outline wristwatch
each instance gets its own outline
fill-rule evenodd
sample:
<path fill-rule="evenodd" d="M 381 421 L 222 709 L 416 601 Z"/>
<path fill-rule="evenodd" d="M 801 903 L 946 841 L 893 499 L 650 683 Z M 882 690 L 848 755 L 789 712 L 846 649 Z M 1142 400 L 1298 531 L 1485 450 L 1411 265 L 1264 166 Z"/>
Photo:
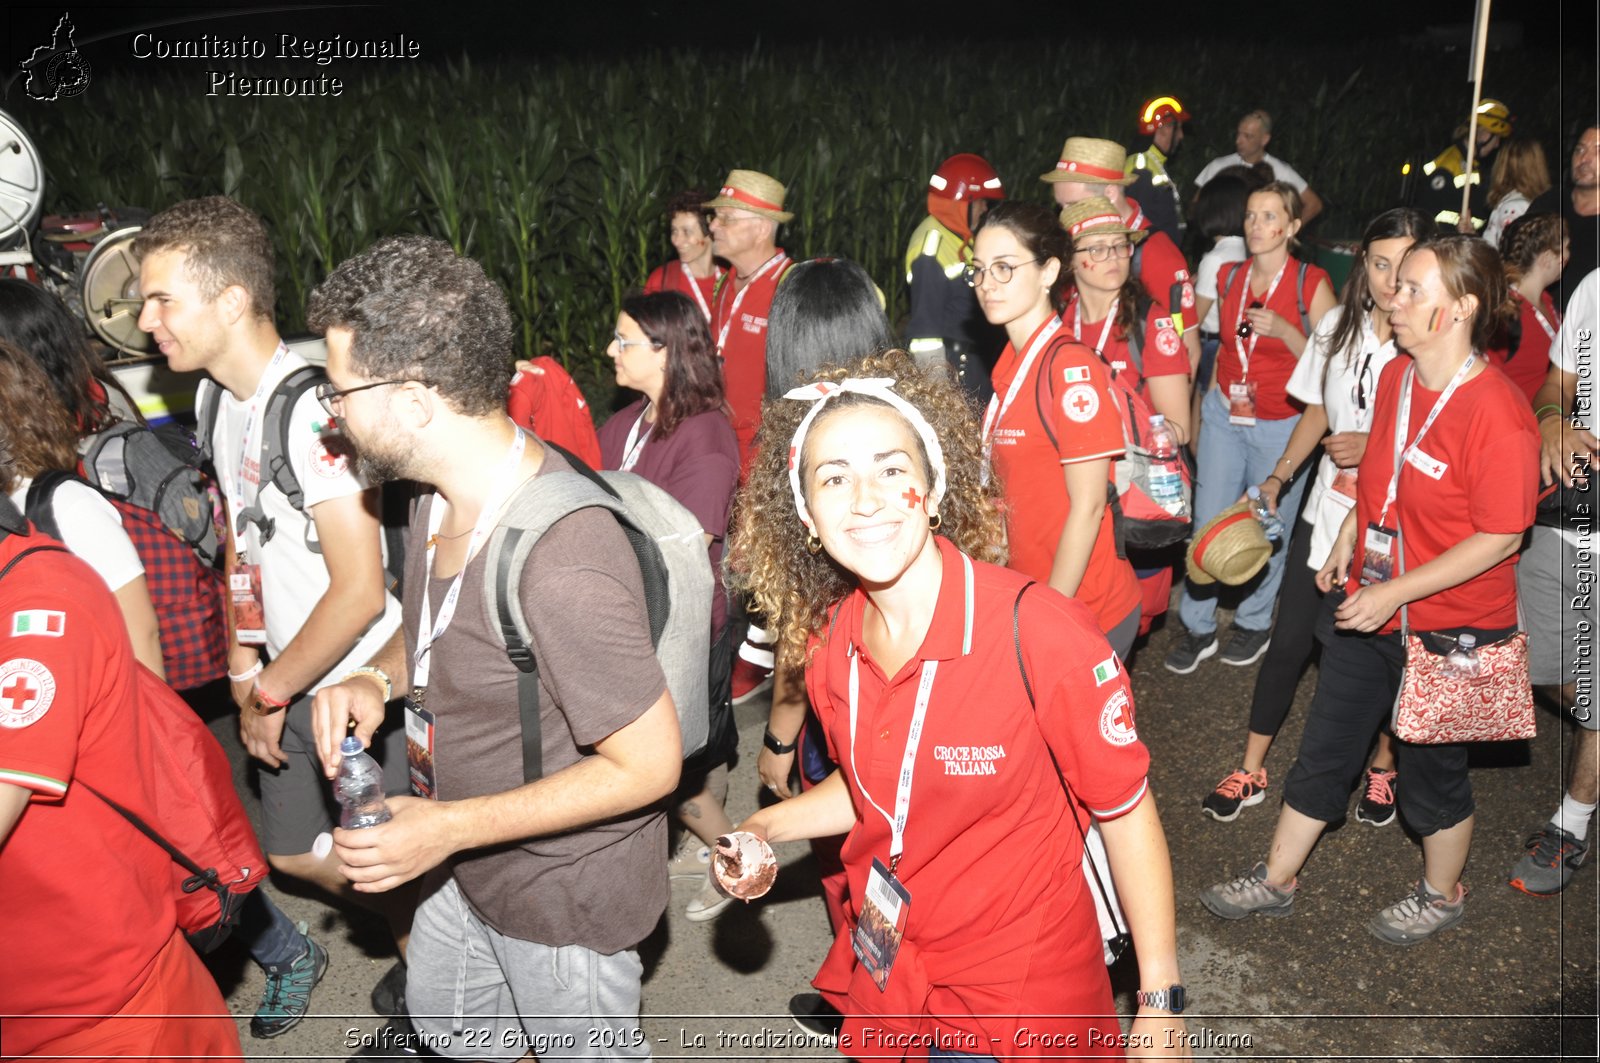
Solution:
<path fill-rule="evenodd" d="M 1137 991 L 1135 1000 L 1139 1006 L 1164 1010 L 1176 1015 L 1182 1014 L 1186 1006 L 1186 991 L 1182 984 L 1174 984 L 1164 989 L 1149 991 Z"/>
<path fill-rule="evenodd" d="M 778 740 L 769 730 L 765 730 L 763 740 L 767 749 L 776 754 L 786 754 L 794 752 L 798 744 L 798 738 L 786 744 Z"/>
<path fill-rule="evenodd" d="M 252 695 L 250 707 L 255 714 L 261 716 L 269 716 L 285 710 L 288 703 L 275 704 L 262 696 L 261 692 L 257 690 Z"/>

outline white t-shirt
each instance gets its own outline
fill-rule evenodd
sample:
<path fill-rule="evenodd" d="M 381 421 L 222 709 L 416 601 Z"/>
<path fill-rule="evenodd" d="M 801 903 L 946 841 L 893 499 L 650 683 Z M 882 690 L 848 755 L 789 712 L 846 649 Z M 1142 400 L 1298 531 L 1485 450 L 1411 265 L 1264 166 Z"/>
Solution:
<path fill-rule="evenodd" d="M 99 492 L 78 480 L 61 482 L 52 496 L 53 514 L 63 543 L 69 551 L 89 565 L 114 593 L 144 574 L 142 563 L 132 542 L 125 531 L 120 514 Z M 18 485 L 10 494 L 10 499 L 20 511 L 24 507 L 31 478 L 19 478 Z"/>
<path fill-rule="evenodd" d="M 1303 193 L 1308 185 L 1307 181 L 1289 164 L 1269 153 L 1263 153 L 1263 160 L 1269 164 L 1278 180 L 1291 185 L 1299 192 Z M 1215 159 L 1208 163 L 1195 180 L 1196 189 L 1201 187 L 1223 170 L 1231 166 L 1250 166 L 1239 153 L 1233 152 Z"/>
<path fill-rule="evenodd" d="M 1482 235 L 1486 242 L 1497 248 L 1506 226 L 1526 213 L 1530 205 L 1530 200 L 1519 191 L 1511 190 L 1494 207 L 1485 226 Z"/>
<path fill-rule="evenodd" d="M 1377 382 L 1383 369 L 1398 353 L 1392 339 L 1380 344 L 1373 328 L 1370 314 L 1364 314 L 1357 348 L 1350 357 L 1342 353 L 1330 356 L 1330 341 L 1343 312 L 1326 313 L 1314 329 L 1287 385 L 1287 392 L 1304 403 L 1324 406 L 1328 419 L 1330 433 L 1369 432 L 1376 401 Z M 1322 456 L 1315 479 L 1309 487 L 1303 517 L 1314 525 L 1307 565 L 1316 570 L 1326 561 L 1341 525 L 1355 499 L 1330 488 L 1339 470 L 1330 456 Z"/>
<path fill-rule="evenodd" d="M 1194 285 L 1196 296 L 1211 299 L 1211 304 L 1200 327 L 1202 332 L 1214 334 L 1220 332 L 1217 281 L 1221 268 L 1229 263 L 1245 261 L 1249 256 L 1245 239 L 1241 236 L 1224 236 L 1216 241 L 1213 247 L 1204 254 L 1197 268 Z"/>
<path fill-rule="evenodd" d="M 1580 364 L 1588 379 L 1579 376 L 1579 400 L 1587 394 L 1587 400 L 1575 403 L 1584 413 L 1579 419 L 1592 427 L 1594 403 L 1600 400 L 1594 393 L 1592 385 L 1595 371 L 1595 346 L 1597 333 L 1600 329 L 1600 270 L 1592 270 L 1582 278 L 1569 297 L 1565 313 L 1550 346 L 1549 355 L 1551 362 L 1569 374 L 1580 375 Z M 1558 529 L 1565 540 L 1577 548 L 1586 546 L 1576 528 L 1562 527 Z"/>
<path fill-rule="evenodd" d="M 273 486 L 259 490 L 260 425 L 252 433 L 257 444 L 242 470 L 239 452 L 246 433 L 251 401 L 239 401 L 228 391 L 218 388 L 218 414 L 212 440 L 215 470 L 224 497 L 235 497 L 235 485 L 243 473 L 243 501 L 246 508 L 258 502 L 274 524 L 274 534 L 264 543 L 257 523 L 248 524 L 243 541 L 248 560 L 260 564 L 268 653 L 276 657 L 299 631 L 330 584 L 322 554 L 311 549 L 318 539 L 310 514 L 319 503 L 361 493 L 365 488 L 343 454 L 330 451 L 324 439 L 337 433 L 311 389 L 304 393 L 289 416 L 288 456 L 304 495 L 304 514 L 293 507 L 284 493 Z M 352 668 L 364 665 L 398 627 L 401 618 L 399 602 L 386 591 L 383 615 L 364 633 L 354 647 L 308 690 L 333 683 Z M 268 369 L 267 392 L 307 361 L 290 351 L 275 369 Z M 197 410 L 206 389 L 217 385 L 202 380 L 196 401 Z"/>

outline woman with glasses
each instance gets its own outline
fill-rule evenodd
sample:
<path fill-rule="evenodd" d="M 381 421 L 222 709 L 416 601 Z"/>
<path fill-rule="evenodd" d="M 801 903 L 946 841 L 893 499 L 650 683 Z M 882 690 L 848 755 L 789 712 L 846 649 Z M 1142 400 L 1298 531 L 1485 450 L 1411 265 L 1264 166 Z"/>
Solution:
<path fill-rule="evenodd" d="M 692 850 L 710 846 L 733 827 L 724 811 L 729 767 L 736 756 L 738 738 L 729 702 L 732 659 L 727 622 L 727 602 L 722 583 L 722 560 L 731 504 L 739 473 L 738 443 L 727 410 L 720 368 L 706 320 L 688 296 L 673 291 L 626 296 L 607 353 L 615 363 L 616 382 L 643 395 L 613 415 L 599 431 L 603 468 L 634 473 L 662 488 L 695 515 L 704 531 L 714 579 L 710 668 L 711 728 L 706 748 L 686 761 L 673 812 L 698 840 Z M 700 889 L 685 911 L 691 921 L 710 920 L 731 902 L 711 885 L 708 861 L 691 861 L 685 866 L 700 880 Z"/>
<path fill-rule="evenodd" d="M 1276 474 L 1282 493 L 1275 503 L 1291 515 L 1298 512 L 1304 481 L 1289 482 L 1284 448 L 1300 416 L 1299 402 L 1288 394 L 1287 384 L 1303 353 L 1312 328 L 1336 303 L 1328 275 L 1321 268 L 1295 259 L 1290 251 L 1301 224 L 1301 199 L 1294 187 L 1275 181 L 1249 195 L 1244 221 L 1249 260 L 1223 267 L 1218 276 L 1219 317 L 1222 333 L 1215 384 L 1201 402 L 1201 427 L 1194 498 L 1194 524 L 1198 529 L 1239 498 L 1248 487 Z M 1273 607 L 1285 567 L 1286 550 L 1276 549 L 1261 574 L 1248 584 L 1235 613 L 1232 634 L 1220 655 L 1224 663 L 1243 667 L 1257 662 L 1269 646 Z M 1187 675 L 1219 650 L 1216 632 L 1217 583 L 1203 587 L 1188 581 L 1178 608 L 1185 629 L 1163 663 L 1170 671 Z"/>
<path fill-rule="evenodd" d="M 994 391 L 982 424 L 984 455 L 1006 494 L 1010 566 L 1087 605 L 1118 655 L 1126 656 L 1138 631 L 1141 598 L 1131 565 L 1117 555 L 1109 506 L 1111 461 L 1124 452 L 1123 432 L 1104 364 L 1087 345 L 1077 342 L 1058 314 L 1057 288 L 1072 253 L 1068 238 L 1051 211 L 1039 205 L 1010 201 L 995 206 L 981 221 L 975 233 L 973 258 L 967 273 L 988 322 L 1005 328 L 1009 340 L 992 374 Z"/>
<path fill-rule="evenodd" d="M 1266 756 L 1291 707 L 1300 675 L 1311 658 L 1321 595 L 1314 580 L 1355 500 L 1358 466 L 1365 451 L 1375 403 L 1376 383 L 1384 367 L 1398 355 L 1389 321 L 1399 263 L 1413 243 L 1433 236 L 1435 226 L 1422 211 L 1399 208 L 1380 214 L 1368 224 L 1338 307 L 1319 321 L 1286 387 L 1306 407 L 1283 449 L 1284 462 L 1256 486 L 1275 507 L 1285 486 L 1321 445 L 1324 453 L 1289 545 L 1273 638 L 1255 683 L 1242 766 L 1228 773 L 1202 803 L 1202 812 L 1221 822 L 1232 822 L 1243 808 L 1261 803 L 1268 787 Z M 1365 791 L 1357 807 L 1356 819 L 1378 827 L 1394 820 L 1395 760 L 1390 736 L 1384 732 L 1367 773 Z"/>

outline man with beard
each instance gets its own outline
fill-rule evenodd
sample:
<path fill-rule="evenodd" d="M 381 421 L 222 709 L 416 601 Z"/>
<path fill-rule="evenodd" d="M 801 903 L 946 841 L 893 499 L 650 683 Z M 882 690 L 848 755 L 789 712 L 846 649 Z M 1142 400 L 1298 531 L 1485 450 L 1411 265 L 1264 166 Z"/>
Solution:
<path fill-rule="evenodd" d="M 1573 294 L 1579 281 L 1600 266 L 1600 120 L 1590 118 L 1577 133 L 1570 157 L 1569 181 L 1566 187 L 1554 186 L 1532 201 L 1523 219 L 1545 213 L 1559 213 L 1567 220 L 1571 245 L 1570 257 L 1560 279 L 1549 290 L 1557 307 L 1564 307 Z M 1508 234 L 1522 219 L 1508 227 Z"/>
<path fill-rule="evenodd" d="M 472 1058 L 650 1058 L 639 1020 L 642 966 L 636 947 L 656 926 L 668 900 L 665 815 L 660 802 L 677 784 L 683 755 L 676 711 L 652 643 L 639 564 L 614 516 L 586 507 L 554 521 L 533 546 L 515 583 L 537 663 L 542 776 L 526 781 L 517 675 L 485 597 L 486 544 L 507 502 L 533 477 L 573 475 L 565 459 L 507 418 L 504 366 L 513 338 L 506 298 L 478 265 L 435 238 L 387 238 L 342 265 L 312 294 L 308 318 L 328 339 L 329 401 L 367 470 L 432 485 L 417 507 L 404 594 L 405 656 L 376 658 L 370 671 L 320 693 L 313 714 L 325 771 L 333 777 L 350 723 L 364 743 L 383 720 L 386 688 L 411 689 L 405 708 L 420 765 L 432 765 L 431 798 L 391 798 L 392 820 L 372 827 L 333 833 L 342 872 L 364 893 L 381 893 L 426 875 L 411 935 L 406 996 L 417 1031 L 440 1052 Z"/>
<path fill-rule="evenodd" d="M 226 551 L 230 593 L 229 672 L 244 747 L 260 764 L 263 848 L 273 869 L 340 894 L 350 891 L 333 862 L 312 854 L 313 841 L 333 824 L 336 807 L 317 761 L 310 724 L 311 694 L 374 656 L 399 628 L 399 605 L 386 588 L 375 496 L 349 469 L 347 455 L 330 419 L 308 390 L 289 412 L 288 453 L 279 456 L 292 467 L 305 496 L 298 509 L 286 496 L 265 456 L 265 406 L 283 380 L 307 363 L 284 344 L 273 322 L 273 252 L 262 219 L 225 196 L 182 201 L 152 218 L 135 241 L 143 303 L 138 326 L 152 335 L 173 372 L 207 372 L 198 389 L 197 409 L 211 392 L 218 411 L 208 443 L 216 479 L 226 501 L 231 549 Z M 257 891 L 241 927 L 267 977 L 265 998 L 250 1027 L 255 1037 L 276 1037 L 300 1021 L 328 955 Z M 391 790 L 405 789 L 404 730 L 396 726 L 378 751 Z M 409 912 L 388 913 L 403 935 Z"/>

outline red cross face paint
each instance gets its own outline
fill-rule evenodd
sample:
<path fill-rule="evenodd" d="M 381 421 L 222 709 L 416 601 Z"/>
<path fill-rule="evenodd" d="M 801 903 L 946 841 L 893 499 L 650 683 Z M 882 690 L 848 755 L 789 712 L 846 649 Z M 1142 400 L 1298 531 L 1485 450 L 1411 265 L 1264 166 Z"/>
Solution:
<path fill-rule="evenodd" d="M 915 487 L 912 487 L 903 492 L 901 496 L 905 501 L 908 509 L 914 510 L 918 510 L 924 501 L 924 497 L 919 495 Z"/>

